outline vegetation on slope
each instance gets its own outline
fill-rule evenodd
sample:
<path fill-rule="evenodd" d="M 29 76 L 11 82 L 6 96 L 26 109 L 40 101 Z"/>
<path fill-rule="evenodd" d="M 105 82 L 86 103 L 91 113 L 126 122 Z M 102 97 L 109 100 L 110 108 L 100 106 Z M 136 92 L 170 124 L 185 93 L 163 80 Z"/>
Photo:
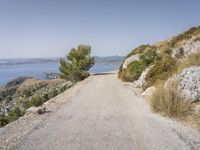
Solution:
<path fill-rule="evenodd" d="M 188 30 L 187 31 L 176 36 L 170 41 L 170 46 L 173 47 L 177 47 L 182 41 L 191 39 L 192 37 L 200 33 L 200 26 L 196 27 L 193 27 Z"/>
<path fill-rule="evenodd" d="M 156 86 L 156 91 L 152 95 L 150 99 L 151 105 L 153 111 L 158 112 L 164 115 L 171 117 L 181 118 L 187 121 L 191 122 L 196 125 L 200 128 L 200 110 L 196 112 L 195 107 L 196 103 L 192 103 L 188 101 L 181 95 L 177 85 L 178 83 L 175 82 L 166 88 L 164 83 L 171 77 L 175 74 L 182 72 L 183 69 L 193 66 L 200 66 L 200 53 L 193 53 L 186 57 L 184 54 L 181 57 L 176 55 L 173 50 L 180 50 L 180 55 L 183 48 L 183 44 L 190 40 L 190 42 L 195 42 L 200 41 L 200 26 L 194 27 L 172 38 L 165 41 L 160 42 L 154 45 L 142 45 L 132 51 L 128 54 L 126 58 L 136 54 L 140 54 L 139 61 L 135 61 L 131 63 L 125 68 L 120 67 L 119 74 L 119 78 L 125 81 L 134 81 L 138 79 L 141 75 L 144 70 L 149 66 L 151 66 L 145 78 L 146 82 L 144 89 L 145 89 L 151 86 Z"/>
<path fill-rule="evenodd" d="M 138 47 L 133 50 L 127 55 L 125 59 L 131 56 L 136 54 L 140 54 L 140 56 L 139 61 L 135 61 L 129 64 L 126 69 L 123 69 L 122 66 L 119 68 L 119 72 L 118 77 L 124 81 L 132 82 L 138 79 L 142 73 L 147 67 L 151 65 L 153 66 L 150 70 L 148 74 L 146 79 L 148 83 L 147 87 L 154 85 L 161 80 L 165 80 L 167 79 L 175 73 L 176 73 L 186 66 L 190 66 L 194 64 L 199 62 L 199 54 L 195 54 L 186 60 L 177 60 L 171 56 L 172 54 L 172 49 L 173 49 L 179 46 L 184 42 L 192 38 L 196 41 L 200 40 L 199 39 L 200 33 L 200 26 L 198 27 L 194 27 L 174 37 L 170 40 L 163 41 L 156 45 L 142 45 Z"/>
<path fill-rule="evenodd" d="M 140 56 L 139 59 L 139 61 L 134 61 L 129 64 L 126 69 L 122 69 L 122 65 L 119 71 L 119 78 L 120 78 L 124 81 L 133 81 L 137 80 L 145 69 L 149 66 L 155 62 L 158 57 L 158 55 L 156 51 L 156 47 L 147 45 L 145 46 L 141 46 L 139 49 L 141 53 L 141 48 L 143 52 Z M 145 49 L 142 49 L 143 48 Z"/>
<path fill-rule="evenodd" d="M 9 123 L 15 120 L 24 115 L 27 109 L 33 106 L 37 107 L 43 105 L 43 103 L 63 92 L 70 87 L 76 82 L 84 79 L 89 76 L 88 70 L 94 65 L 94 57 L 91 57 L 91 47 L 88 45 L 79 45 L 77 49 L 73 48 L 71 50 L 67 56 L 67 62 L 63 59 L 60 60 L 60 77 L 66 80 L 57 79 L 49 81 L 43 81 L 31 78 L 21 77 L 16 80 L 9 83 L 6 87 L 0 88 L 0 127 L 4 126 Z"/>
<path fill-rule="evenodd" d="M 28 79 L 23 82 L 19 84 L 3 88 L 1 88 L 0 93 L 1 100 L 0 105 L 0 127 L 4 126 L 9 123 L 17 119 L 25 114 L 26 110 L 27 109 L 33 106 L 38 107 L 38 106 L 42 106 L 43 103 L 63 92 L 71 86 L 72 85 L 68 83 L 63 80 L 57 79 L 46 81 L 39 80 L 35 79 Z M 12 89 L 14 88 L 15 90 Z"/>
<path fill-rule="evenodd" d="M 174 57 L 173 59 L 170 55 L 162 55 L 160 59 L 156 61 L 152 68 L 151 68 L 147 74 L 146 78 L 147 86 L 148 87 L 152 86 L 153 85 L 157 84 L 157 82 L 164 81 L 168 79 L 168 78 L 174 74 L 177 68 L 177 61 Z"/>

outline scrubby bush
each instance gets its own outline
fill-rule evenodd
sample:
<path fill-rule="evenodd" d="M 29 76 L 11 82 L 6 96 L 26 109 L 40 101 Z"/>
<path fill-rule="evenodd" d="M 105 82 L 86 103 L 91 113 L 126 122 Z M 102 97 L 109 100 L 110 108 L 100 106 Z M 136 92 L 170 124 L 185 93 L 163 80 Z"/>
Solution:
<path fill-rule="evenodd" d="M 53 89 L 53 90 L 49 92 L 48 97 L 50 99 L 58 95 L 58 93 L 56 89 Z"/>
<path fill-rule="evenodd" d="M 60 90 L 62 92 L 63 92 L 69 88 L 69 86 L 65 85 L 61 87 Z"/>
<path fill-rule="evenodd" d="M 124 81 L 126 81 L 131 82 L 136 80 L 140 77 L 142 73 L 147 67 L 155 62 L 158 58 L 158 56 L 156 52 L 156 47 L 154 46 L 144 45 L 139 48 L 140 51 L 143 48 L 144 51 L 143 52 L 139 57 L 139 61 L 134 61 L 129 64 L 126 69 L 123 70 L 122 67 L 122 65 L 120 66 L 118 76 L 120 78 Z"/>
<path fill-rule="evenodd" d="M 179 69 L 178 67 L 179 72 L 183 70 L 184 68 L 192 66 L 200 66 L 200 53 L 192 53 L 192 54 L 182 60 L 179 64 Z"/>
<path fill-rule="evenodd" d="M 177 43 L 183 40 L 186 40 L 191 39 L 194 34 L 196 34 L 200 33 L 200 26 L 196 27 L 191 28 L 185 32 L 181 34 L 180 34 L 172 39 L 171 42 L 171 46 L 174 47 L 175 47 Z"/>
<path fill-rule="evenodd" d="M 93 66 L 95 62 L 94 61 L 94 57 L 91 57 L 91 47 L 87 45 L 79 45 L 77 49 L 74 48 L 72 49 L 71 50 L 67 56 L 67 61 L 66 61 L 63 59 L 60 60 L 60 71 L 61 75 L 60 76 L 61 78 L 74 83 L 74 82 L 82 80 L 87 77 L 89 76 L 88 70 Z"/>
<path fill-rule="evenodd" d="M 176 82 L 172 82 L 169 87 L 165 87 L 162 85 L 157 86 L 156 90 L 152 95 L 150 99 L 151 101 L 152 110 L 156 112 L 158 112 L 164 115 L 166 115 L 172 117 L 180 117 L 178 118 L 185 117 L 191 114 L 192 110 L 191 104 L 184 99 L 185 98 L 181 96 L 179 91 L 178 90 L 178 83 Z"/>
<path fill-rule="evenodd" d="M 42 97 L 40 96 L 35 96 L 31 98 L 30 105 L 33 106 L 37 107 L 42 105 L 44 101 Z"/>
<path fill-rule="evenodd" d="M 161 60 L 156 61 L 152 68 L 149 71 L 146 76 L 147 86 L 150 86 L 155 84 L 159 81 L 168 79 L 170 76 L 174 74 L 174 73 L 177 69 L 177 63 L 176 59 L 171 57 L 172 56 L 166 55 L 164 56 L 162 56 Z"/>
<path fill-rule="evenodd" d="M 152 48 L 148 48 L 143 52 L 145 53 L 141 54 L 139 58 L 142 63 L 144 63 L 144 65 L 148 66 L 153 63 L 154 63 L 155 59 L 156 61 L 157 56 L 156 49 L 151 47 Z"/>
<path fill-rule="evenodd" d="M 173 54 L 172 53 L 172 49 L 170 48 L 164 48 L 163 50 L 162 48 L 162 53 L 169 55 Z"/>
<path fill-rule="evenodd" d="M 123 81 L 127 81 L 131 82 L 137 80 L 145 69 L 147 67 L 140 61 L 134 61 L 132 62 L 128 65 L 126 70 L 124 70 L 120 73 L 120 77 Z"/>
<path fill-rule="evenodd" d="M 126 57 L 127 58 L 131 56 L 136 54 L 140 54 L 144 52 L 146 49 L 146 48 L 150 48 L 151 46 L 148 44 L 144 45 L 142 45 L 132 50 Z"/>
<path fill-rule="evenodd" d="M 9 122 L 8 118 L 4 115 L 0 115 L 0 127 L 2 127 L 9 123 Z"/>
<path fill-rule="evenodd" d="M 49 97 L 47 93 L 46 93 L 42 95 L 43 102 L 45 102 L 49 100 Z"/>
<path fill-rule="evenodd" d="M 8 118 L 9 122 L 11 122 L 17 120 L 17 119 L 25 114 L 25 111 L 20 109 L 17 107 L 15 108 L 8 113 L 8 116 L 5 116 Z"/>
<path fill-rule="evenodd" d="M 2 127 L 9 123 L 14 121 L 17 120 L 17 119 L 25 114 L 25 111 L 20 109 L 17 107 L 13 109 L 6 115 L 0 115 L 0 127 Z"/>
<path fill-rule="evenodd" d="M 15 86 L 13 87 L 11 87 L 0 90 L 0 101 L 6 99 L 8 98 L 6 97 L 12 97 L 15 93 L 17 89 L 17 87 Z"/>

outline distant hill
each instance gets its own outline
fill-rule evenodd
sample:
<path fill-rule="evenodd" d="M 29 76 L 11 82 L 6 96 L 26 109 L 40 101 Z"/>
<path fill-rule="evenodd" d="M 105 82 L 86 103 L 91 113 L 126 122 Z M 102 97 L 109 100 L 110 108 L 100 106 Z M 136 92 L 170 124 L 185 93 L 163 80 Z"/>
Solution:
<path fill-rule="evenodd" d="M 11 59 L 0 59 L 0 66 L 9 65 L 15 65 L 28 64 L 45 63 L 50 63 L 52 62 L 59 63 L 59 62 L 61 58 L 20 58 L 14 59 L 15 58 Z M 122 56 L 111 56 L 105 57 L 95 56 L 95 59 L 96 63 L 106 63 L 111 62 L 109 63 L 115 62 L 119 62 L 123 60 L 125 58 Z"/>

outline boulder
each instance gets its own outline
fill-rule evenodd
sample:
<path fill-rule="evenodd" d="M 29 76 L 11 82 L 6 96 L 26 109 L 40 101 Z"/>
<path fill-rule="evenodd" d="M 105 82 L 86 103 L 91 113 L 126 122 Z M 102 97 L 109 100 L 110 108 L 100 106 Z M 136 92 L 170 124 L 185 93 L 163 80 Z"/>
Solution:
<path fill-rule="evenodd" d="M 180 58 L 184 56 L 184 48 L 183 47 L 179 47 L 181 48 L 174 49 L 172 55 L 172 57 Z"/>
<path fill-rule="evenodd" d="M 135 54 L 137 55 L 133 55 L 125 59 L 124 64 L 123 62 L 123 67 L 121 68 L 126 69 L 129 64 L 134 61 L 139 60 L 139 54 Z"/>
<path fill-rule="evenodd" d="M 181 95 L 185 97 L 188 101 L 194 102 L 195 101 L 200 100 L 200 66 L 191 66 L 191 67 L 183 69 L 183 71 L 181 73 L 170 78 L 166 81 L 165 86 L 166 88 L 170 88 L 169 86 L 171 82 L 177 81 L 178 83 L 178 90 L 180 91 Z"/>
<path fill-rule="evenodd" d="M 176 49 L 173 49 L 172 54 L 173 57 L 179 58 L 183 56 L 188 56 L 192 54 L 193 53 L 200 53 L 200 41 L 196 41 L 194 42 L 192 38 L 191 40 L 187 41 L 183 46 Z"/>
<path fill-rule="evenodd" d="M 194 42 L 193 39 L 188 41 L 184 44 L 183 48 L 184 50 L 184 55 L 186 55 L 187 56 L 192 54 L 193 53 L 199 53 L 200 51 L 200 41 L 198 41 Z"/>
<path fill-rule="evenodd" d="M 144 72 L 143 70 L 143 72 L 137 81 L 134 81 L 132 85 L 133 87 L 140 88 L 144 87 L 146 84 L 146 79 L 145 81 L 146 76 L 151 68 L 153 67 L 151 66 L 147 68 L 146 68 Z"/>
<path fill-rule="evenodd" d="M 182 95 L 188 99 L 189 100 L 193 101 L 200 100 L 200 66 L 191 66 L 193 67 L 186 68 L 179 74 L 180 82 L 180 88 Z"/>
<path fill-rule="evenodd" d="M 35 106 L 28 108 L 26 111 L 26 115 L 31 114 L 42 114 L 46 112 L 46 108 L 44 107 L 33 107 Z"/>

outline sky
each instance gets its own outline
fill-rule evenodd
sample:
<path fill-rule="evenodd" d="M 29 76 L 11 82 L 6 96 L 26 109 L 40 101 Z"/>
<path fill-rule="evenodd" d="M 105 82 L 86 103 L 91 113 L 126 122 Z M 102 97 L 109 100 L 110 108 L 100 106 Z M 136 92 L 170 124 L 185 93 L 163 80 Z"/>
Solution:
<path fill-rule="evenodd" d="M 200 0 L 0 0 L 0 58 L 21 58 L 44 57 L 62 57 L 66 55 L 70 49 L 80 44 L 88 44 L 92 46 L 92 55 L 100 56 L 125 55 L 134 48 L 142 44 L 154 43 L 155 42 L 166 39 L 191 27 L 200 25 Z"/>

